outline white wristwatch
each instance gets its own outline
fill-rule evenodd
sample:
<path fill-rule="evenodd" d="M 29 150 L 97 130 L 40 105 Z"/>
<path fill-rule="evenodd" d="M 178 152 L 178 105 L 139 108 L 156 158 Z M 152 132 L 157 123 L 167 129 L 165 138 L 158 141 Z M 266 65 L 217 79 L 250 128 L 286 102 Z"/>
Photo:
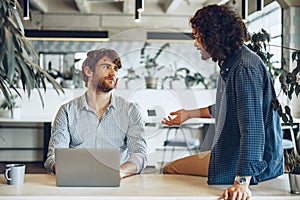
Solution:
<path fill-rule="evenodd" d="M 240 185 L 249 185 L 249 182 L 245 176 L 236 176 L 234 181 L 238 183 Z"/>

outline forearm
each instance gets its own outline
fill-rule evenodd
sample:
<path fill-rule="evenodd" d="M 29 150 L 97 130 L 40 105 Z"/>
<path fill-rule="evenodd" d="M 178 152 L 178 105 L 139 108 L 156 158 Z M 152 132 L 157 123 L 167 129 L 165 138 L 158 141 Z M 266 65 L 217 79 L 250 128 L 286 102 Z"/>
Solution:
<path fill-rule="evenodd" d="M 203 118 L 212 118 L 212 116 L 208 108 L 209 107 L 204 107 L 206 108 L 200 108 L 200 117 Z"/>
<path fill-rule="evenodd" d="M 211 116 L 208 108 L 206 107 L 204 108 L 197 109 L 191 110 L 187 110 L 186 109 L 187 113 L 188 118 L 211 118 Z"/>
<path fill-rule="evenodd" d="M 130 116 L 133 117 L 130 121 L 129 129 L 127 135 L 127 143 L 129 158 L 124 162 L 129 163 L 131 163 L 135 165 L 135 169 L 134 173 L 139 173 L 143 170 L 147 163 L 147 145 L 145 137 L 146 137 L 146 133 L 144 125 L 144 121 L 142 120 L 141 113 L 137 110 L 133 110 L 136 112 L 131 113 Z"/>
<path fill-rule="evenodd" d="M 55 170 L 53 170 L 53 166 L 55 165 L 55 147 L 53 143 L 53 133 L 49 141 L 49 145 L 48 149 L 47 158 L 45 162 L 44 161 L 44 166 L 47 170 L 51 172 L 55 172 Z"/>

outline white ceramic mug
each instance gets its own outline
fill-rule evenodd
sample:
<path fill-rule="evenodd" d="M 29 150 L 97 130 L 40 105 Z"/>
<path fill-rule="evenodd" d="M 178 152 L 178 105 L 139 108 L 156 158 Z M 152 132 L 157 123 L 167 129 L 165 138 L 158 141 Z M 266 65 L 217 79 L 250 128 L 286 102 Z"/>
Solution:
<path fill-rule="evenodd" d="M 22 185 L 24 184 L 25 166 L 24 164 L 9 164 L 7 165 L 6 166 L 5 173 L 4 175 L 7 181 L 7 184 L 10 185 Z"/>

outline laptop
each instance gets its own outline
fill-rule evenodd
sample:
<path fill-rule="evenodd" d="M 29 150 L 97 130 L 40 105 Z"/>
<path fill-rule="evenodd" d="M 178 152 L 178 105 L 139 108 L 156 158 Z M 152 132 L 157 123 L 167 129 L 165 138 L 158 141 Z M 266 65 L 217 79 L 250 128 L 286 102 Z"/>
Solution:
<path fill-rule="evenodd" d="M 55 148 L 56 170 L 56 186 L 73 187 L 118 187 L 120 184 L 120 153 L 118 148 Z"/>

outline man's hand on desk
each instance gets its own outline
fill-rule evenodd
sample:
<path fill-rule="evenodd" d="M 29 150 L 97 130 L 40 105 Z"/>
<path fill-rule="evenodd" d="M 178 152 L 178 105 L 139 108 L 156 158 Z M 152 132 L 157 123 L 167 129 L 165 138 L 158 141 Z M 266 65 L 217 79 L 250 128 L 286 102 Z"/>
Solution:
<path fill-rule="evenodd" d="M 226 189 L 223 195 L 223 199 L 226 200 L 249 200 L 251 196 L 251 192 L 248 188 L 248 186 L 235 185 L 231 187 L 227 189 Z"/>
<path fill-rule="evenodd" d="M 223 199 L 226 200 L 249 200 L 251 196 L 252 195 L 250 189 L 249 191 L 249 187 L 251 176 L 243 177 L 239 178 L 239 176 L 237 176 L 233 186 L 230 187 L 225 190 L 223 194 Z M 241 180 L 243 181 L 240 181 Z"/>
<path fill-rule="evenodd" d="M 52 167 L 52 170 L 55 175 L 56 169 L 56 164 L 54 163 Z"/>
<path fill-rule="evenodd" d="M 120 178 L 123 178 L 131 176 L 136 174 L 137 168 L 137 167 L 134 163 L 130 162 L 128 162 L 124 163 L 122 166 L 121 164 L 120 171 Z"/>

